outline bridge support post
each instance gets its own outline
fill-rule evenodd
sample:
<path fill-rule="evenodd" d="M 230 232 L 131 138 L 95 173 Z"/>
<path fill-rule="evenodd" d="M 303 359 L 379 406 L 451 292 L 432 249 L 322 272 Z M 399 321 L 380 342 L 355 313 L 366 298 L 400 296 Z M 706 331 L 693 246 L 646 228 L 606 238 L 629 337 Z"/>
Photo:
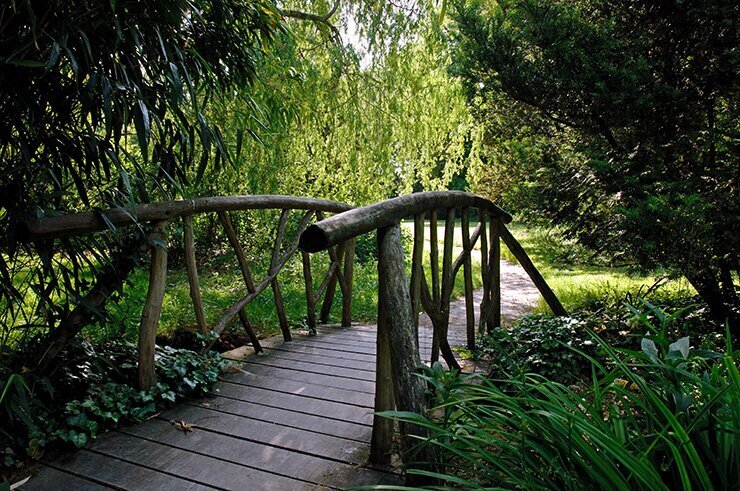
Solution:
<path fill-rule="evenodd" d="M 375 413 L 395 410 L 395 402 L 390 352 L 390 341 L 388 335 L 387 317 L 388 313 L 383 296 L 379 291 L 378 306 L 376 348 L 376 362 Z M 373 419 L 373 428 L 371 442 L 370 463 L 381 465 L 389 464 L 391 459 L 393 428 L 393 420 L 376 415 Z"/>
<path fill-rule="evenodd" d="M 146 302 L 142 311 L 139 335 L 138 354 L 138 382 L 140 390 L 148 390 L 154 383 L 156 379 L 154 362 L 155 356 L 156 333 L 160 318 L 166 281 L 167 261 L 167 250 L 162 243 L 166 236 L 166 221 L 156 222 L 149 238 L 151 253 L 151 262 L 149 284 Z"/>
<path fill-rule="evenodd" d="M 381 370 L 381 354 L 389 360 L 397 410 L 426 414 L 427 406 L 424 381 L 416 375 L 421 364 L 414 325 L 410 293 L 405 271 L 400 230 L 400 224 L 378 229 L 379 308 L 378 341 L 378 372 Z M 418 441 L 408 436 L 426 437 L 428 433 L 426 429 L 417 425 L 401 423 L 400 427 L 402 438 L 402 454 L 405 461 L 410 458 L 412 449 Z M 423 462 L 434 462 L 434 455 L 431 447 L 426 447 L 421 453 L 414 456 L 416 460 Z M 389 388 L 378 386 L 375 393 L 381 391 L 387 395 Z M 387 379 L 383 380 L 378 376 L 377 383 L 387 384 Z M 408 476 L 409 479 L 419 479 L 418 476 Z M 383 400 L 383 404 L 388 404 L 388 400 Z M 409 484 L 419 484 L 410 480 Z"/>

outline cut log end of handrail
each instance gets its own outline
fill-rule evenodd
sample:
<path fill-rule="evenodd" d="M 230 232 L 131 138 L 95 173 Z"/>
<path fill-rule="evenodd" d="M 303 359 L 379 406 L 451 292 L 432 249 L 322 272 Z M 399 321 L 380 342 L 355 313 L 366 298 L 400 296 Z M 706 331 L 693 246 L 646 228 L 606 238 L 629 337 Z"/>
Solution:
<path fill-rule="evenodd" d="M 306 229 L 300 237 L 299 244 L 300 249 L 306 252 L 313 253 L 323 251 L 329 247 L 329 238 L 323 230 L 315 224 L 313 224 Z"/>

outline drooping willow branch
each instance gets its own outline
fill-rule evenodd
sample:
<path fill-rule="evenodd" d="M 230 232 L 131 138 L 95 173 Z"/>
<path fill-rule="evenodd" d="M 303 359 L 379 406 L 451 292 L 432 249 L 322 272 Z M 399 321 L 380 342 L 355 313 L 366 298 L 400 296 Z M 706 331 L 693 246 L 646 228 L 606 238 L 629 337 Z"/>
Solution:
<path fill-rule="evenodd" d="M 295 10 L 282 10 L 283 17 L 312 22 L 323 25 L 329 29 L 331 33 L 330 36 L 331 40 L 341 45 L 341 37 L 338 29 L 330 20 L 337 10 L 340 2 L 337 0 L 327 14 L 322 16 L 317 14 Z"/>

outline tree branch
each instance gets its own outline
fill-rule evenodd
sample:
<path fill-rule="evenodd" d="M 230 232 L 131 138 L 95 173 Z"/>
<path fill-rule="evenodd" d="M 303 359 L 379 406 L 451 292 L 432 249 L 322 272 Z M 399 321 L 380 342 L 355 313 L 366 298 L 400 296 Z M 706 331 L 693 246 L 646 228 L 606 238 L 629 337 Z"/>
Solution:
<path fill-rule="evenodd" d="M 336 26 L 330 22 L 330 18 L 334 15 L 338 8 L 339 4 L 339 0 L 337 0 L 327 14 L 323 16 L 316 14 L 295 10 L 282 10 L 283 17 L 291 18 L 299 20 L 303 20 L 312 22 L 326 26 L 331 31 L 330 38 L 335 42 L 341 45 L 341 38 L 340 33 Z"/>

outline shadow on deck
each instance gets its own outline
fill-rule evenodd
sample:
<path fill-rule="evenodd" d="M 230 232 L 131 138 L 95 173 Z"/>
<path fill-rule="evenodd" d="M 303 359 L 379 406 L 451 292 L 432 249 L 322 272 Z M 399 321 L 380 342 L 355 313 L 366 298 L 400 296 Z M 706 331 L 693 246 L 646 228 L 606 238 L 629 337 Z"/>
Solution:
<path fill-rule="evenodd" d="M 376 326 L 354 326 L 350 328 L 321 327 L 316 337 L 301 336 L 289 344 L 273 337 L 264 344 L 266 355 L 251 355 L 242 360 L 242 371 L 224 375 L 213 397 L 192 401 L 169 410 L 146 422 L 106 434 L 87 448 L 55 461 L 44 463 L 39 473 L 24 486 L 23 490 L 152 489 L 273 489 L 278 490 L 342 488 L 366 484 L 398 484 L 403 481 L 396 470 L 368 467 L 374 396 Z"/>

